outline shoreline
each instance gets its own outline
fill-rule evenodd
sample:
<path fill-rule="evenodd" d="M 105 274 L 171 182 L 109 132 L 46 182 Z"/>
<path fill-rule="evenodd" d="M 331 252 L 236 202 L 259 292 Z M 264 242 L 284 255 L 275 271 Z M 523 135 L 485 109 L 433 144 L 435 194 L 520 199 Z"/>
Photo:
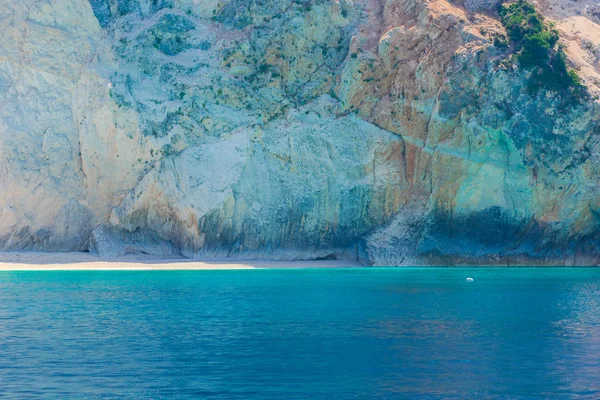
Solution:
<path fill-rule="evenodd" d="M 260 269 L 337 269 L 360 268 L 440 268 L 444 269 L 467 268 L 573 268 L 600 268 L 599 263 L 577 263 L 553 262 L 549 261 L 537 263 L 512 261 L 491 263 L 486 260 L 449 264 L 446 259 L 439 262 L 417 263 L 410 265 L 386 266 L 367 266 L 355 260 L 294 260 L 250 259 L 190 259 L 182 257 L 135 254 L 131 254 L 121 257 L 107 259 L 83 252 L 40 252 L 18 251 L 14 252 L 0 252 L 0 272 L 21 271 L 152 271 L 237 270 Z"/>
<path fill-rule="evenodd" d="M 259 269 L 299 269 L 322 268 L 351 268 L 364 267 L 360 263 L 354 260 L 319 260 L 297 261 L 251 260 L 197 260 L 181 258 L 170 258 L 140 255 L 129 255 L 113 259 L 102 259 L 88 253 L 9 252 L 5 253 L 0 252 L 0 271 L 152 271 L 169 270 L 173 271 L 182 270 L 236 270 Z"/>

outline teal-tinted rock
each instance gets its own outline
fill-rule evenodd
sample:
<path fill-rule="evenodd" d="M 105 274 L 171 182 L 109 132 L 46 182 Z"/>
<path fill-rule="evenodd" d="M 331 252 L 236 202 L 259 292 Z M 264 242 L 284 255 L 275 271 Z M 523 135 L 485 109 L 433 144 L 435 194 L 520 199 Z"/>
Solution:
<path fill-rule="evenodd" d="M 117 10 L 120 15 L 125 15 L 131 13 L 141 13 L 140 2 L 140 0 L 118 0 L 116 1 L 117 5 Z"/>
<path fill-rule="evenodd" d="M 183 51 L 188 49 L 192 46 L 189 40 L 187 33 L 195 29 L 195 24 L 185 17 L 172 14 L 165 14 L 160 20 L 150 31 L 153 38 L 153 46 L 165 54 L 170 56 L 175 55 Z"/>
<path fill-rule="evenodd" d="M 60 0 L 29 9 L 26 2 L 7 0 L 1 12 L 8 22 L 0 48 L 0 149 L 0 249 L 80 250 L 106 235 L 99 252 L 107 255 L 161 249 L 192 256 L 224 256 L 280 258 L 358 257 L 367 264 L 396 265 L 532 262 L 597 262 L 600 231 L 600 105 L 592 96 L 582 104 L 570 104 L 550 87 L 533 93 L 525 86 L 531 76 L 508 58 L 511 49 L 494 47 L 494 36 L 502 26 L 493 15 L 476 19 L 462 6 L 468 3 L 415 0 L 168 0 Z M 579 69 L 591 91 L 594 87 L 593 64 Z M 561 40 L 568 46 L 582 32 L 572 32 Z M 588 54 L 572 66 L 594 58 Z M 586 44 L 582 52 L 595 48 Z"/>
<path fill-rule="evenodd" d="M 110 24 L 111 20 L 111 15 L 110 4 L 109 0 L 90 0 L 90 4 L 97 19 L 101 27 L 106 28 Z"/>

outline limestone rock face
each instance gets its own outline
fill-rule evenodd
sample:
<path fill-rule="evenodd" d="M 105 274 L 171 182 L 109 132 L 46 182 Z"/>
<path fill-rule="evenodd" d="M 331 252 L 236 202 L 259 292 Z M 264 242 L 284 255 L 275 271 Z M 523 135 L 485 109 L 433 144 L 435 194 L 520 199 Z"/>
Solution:
<path fill-rule="evenodd" d="M 576 15 L 556 14 L 561 0 L 538 4 L 542 12 L 557 22 L 571 67 L 577 70 L 591 95 L 585 102 L 572 106 L 550 91 L 532 93 L 526 89 L 527 73 L 510 63 L 509 50 L 494 46 L 494 36 L 505 33 L 497 18 L 493 1 L 399 0 L 0 0 L 0 160 L 0 250 L 89 251 L 108 257 L 134 252 L 208 258 L 219 257 L 288 259 L 353 258 L 375 265 L 466 264 L 470 263 L 589 264 L 599 259 L 600 106 L 595 97 L 600 91 L 599 25 L 591 5 Z"/>

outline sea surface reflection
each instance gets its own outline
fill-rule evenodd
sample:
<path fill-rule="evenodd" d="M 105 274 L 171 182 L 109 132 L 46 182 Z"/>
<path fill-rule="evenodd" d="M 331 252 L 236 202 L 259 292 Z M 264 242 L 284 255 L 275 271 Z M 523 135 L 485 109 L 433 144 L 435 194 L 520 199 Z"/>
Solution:
<path fill-rule="evenodd" d="M 565 397 L 574 398 L 600 398 L 600 269 L 437 269 L 278 270 L 143 272 L 0 272 L 0 398 L 191 398 L 224 399 L 472 398 L 476 397 L 523 398 Z"/>

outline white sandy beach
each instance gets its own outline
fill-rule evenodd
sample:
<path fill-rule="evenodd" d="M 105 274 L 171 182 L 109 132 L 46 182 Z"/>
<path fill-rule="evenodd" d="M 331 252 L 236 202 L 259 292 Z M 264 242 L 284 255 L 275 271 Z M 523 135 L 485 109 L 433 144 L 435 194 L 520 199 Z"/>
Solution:
<path fill-rule="evenodd" d="M 304 261 L 277 261 L 245 260 L 201 261 L 182 258 L 175 259 L 169 258 L 160 258 L 138 255 L 130 255 L 115 259 L 101 259 L 88 253 L 54 253 L 32 252 L 10 252 L 8 253 L 0 253 L 0 271 L 32 271 L 95 270 L 99 271 L 106 270 L 222 270 L 285 268 L 337 268 L 360 267 L 361 263 L 351 260 L 326 260 Z"/>

